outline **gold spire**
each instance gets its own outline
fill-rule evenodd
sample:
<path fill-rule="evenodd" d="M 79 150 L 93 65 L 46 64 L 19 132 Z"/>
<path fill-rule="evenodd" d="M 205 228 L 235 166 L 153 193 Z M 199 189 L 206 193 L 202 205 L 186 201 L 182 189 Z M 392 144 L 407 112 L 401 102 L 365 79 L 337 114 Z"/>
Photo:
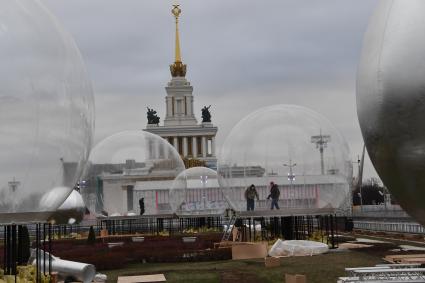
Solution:
<path fill-rule="evenodd" d="M 181 8 L 180 10 L 179 5 L 173 5 L 172 14 L 173 14 L 175 18 L 176 28 L 175 49 L 175 62 L 181 62 L 180 46 L 179 39 L 178 22 L 178 18 L 181 13 Z"/>
<path fill-rule="evenodd" d="M 181 8 L 180 10 L 179 5 L 173 5 L 173 7 L 171 11 L 175 18 L 176 27 L 175 48 L 175 60 L 174 64 L 170 65 L 170 70 L 173 77 L 184 77 L 186 73 L 186 65 L 182 63 L 181 56 L 180 47 L 179 36 L 178 23 L 178 19 L 181 13 Z"/>

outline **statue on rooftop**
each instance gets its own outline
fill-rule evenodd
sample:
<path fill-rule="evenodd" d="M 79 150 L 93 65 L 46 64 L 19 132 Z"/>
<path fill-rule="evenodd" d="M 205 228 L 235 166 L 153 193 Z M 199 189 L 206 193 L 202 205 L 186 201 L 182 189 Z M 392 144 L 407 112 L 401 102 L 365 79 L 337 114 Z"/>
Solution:
<path fill-rule="evenodd" d="M 154 124 L 158 125 L 160 122 L 160 117 L 158 117 L 157 113 L 158 112 L 154 110 L 147 107 L 147 114 L 148 124 Z"/>
<path fill-rule="evenodd" d="M 211 122 L 211 114 L 209 108 L 210 110 L 211 105 L 207 106 L 209 107 L 205 106 L 202 109 L 202 122 Z"/>

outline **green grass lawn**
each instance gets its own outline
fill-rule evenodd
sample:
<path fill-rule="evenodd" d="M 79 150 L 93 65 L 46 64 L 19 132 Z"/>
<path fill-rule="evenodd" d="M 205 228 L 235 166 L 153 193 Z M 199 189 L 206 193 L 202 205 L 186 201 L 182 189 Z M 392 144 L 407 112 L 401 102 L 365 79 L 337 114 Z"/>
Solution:
<path fill-rule="evenodd" d="M 306 274 L 309 283 L 320 282 L 335 282 L 339 276 L 345 276 L 344 267 L 369 266 L 381 262 L 381 257 L 364 251 L 346 251 L 342 252 L 332 252 L 327 254 L 315 256 L 281 258 L 281 267 L 265 268 L 263 260 L 233 260 L 209 262 L 167 263 L 150 263 L 130 265 L 124 269 L 103 272 L 108 275 L 108 282 L 116 282 L 118 276 L 163 273 L 168 282 L 200 282 L 204 283 L 227 282 L 278 282 L 283 283 L 284 273 L 299 274 Z"/>
<path fill-rule="evenodd" d="M 383 263 L 382 258 L 386 255 L 399 253 L 392 250 L 402 244 L 408 244 L 420 246 L 425 246 L 425 242 L 412 242 L 408 240 L 396 239 L 387 237 L 383 238 L 374 236 L 362 235 L 355 235 L 361 237 L 383 240 L 387 243 L 375 244 L 371 247 L 351 250 L 332 250 L 326 254 L 314 256 L 296 257 L 291 257 L 281 258 L 281 266 L 267 269 L 264 265 L 264 260 L 234 260 L 203 262 L 171 263 L 158 263 L 132 264 L 123 269 L 107 271 L 102 272 L 108 275 L 108 282 L 117 282 L 117 276 L 163 273 L 168 282 L 191 283 L 191 282 L 214 283 L 236 283 L 240 282 L 249 283 L 262 283 L 275 282 L 284 283 L 284 273 L 307 275 L 307 283 L 323 282 L 327 283 L 336 281 L 338 277 L 346 275 L 343 268 L 350 267 L 372 266 L 378 263 Z M 409 253 L 425 253 L 418 250 L 418 252 L 399 252 L 404 254 Z"/>

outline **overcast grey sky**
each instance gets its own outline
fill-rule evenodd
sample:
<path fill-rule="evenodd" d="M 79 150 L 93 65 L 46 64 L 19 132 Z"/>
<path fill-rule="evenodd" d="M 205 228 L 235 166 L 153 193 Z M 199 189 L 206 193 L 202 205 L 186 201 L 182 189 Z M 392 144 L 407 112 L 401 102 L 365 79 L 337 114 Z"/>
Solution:
<path fill-rule="evenodd" d="M 355 84 L 357 66 L 361 50 L 362 40 L 369 18 L 376 4 L 376 0 L 328 0 L 314 1 L 310 0 L 270 1 L 180 0 L 182 11 L 180 28 L 182 59 L 188 66 L 187 78 L 194 87 L 195 107 L 200 120 L 200 109 L 205 105 L 212 105 L 212 120 L 219 128 L 217 142 L 219 147 L 231 129 L 241 118 L 260 107 L 275 104 L 296 104 L 308 107 L 326 116 L 342 132 L 349 144 L 353 161 L 357 161 L 357 155 L 361 153 L 362 140 L 356 113 Z M 169 64 L 173 62 L 174 42 L 174 22 L 170 12 L 173 1 L 143 0 L 43 0 L 74 37 L 84 58 L 94 87 L 96 103 L 96 123 L 95 142 L 118 131 L 144 128 L 146 124 L 146 106 L 153 107 L 164 119 L 165 105 L 165 85 L 170 79 Z M 368 159 L 365 166 L 365 177 L 377 176 Z"/>

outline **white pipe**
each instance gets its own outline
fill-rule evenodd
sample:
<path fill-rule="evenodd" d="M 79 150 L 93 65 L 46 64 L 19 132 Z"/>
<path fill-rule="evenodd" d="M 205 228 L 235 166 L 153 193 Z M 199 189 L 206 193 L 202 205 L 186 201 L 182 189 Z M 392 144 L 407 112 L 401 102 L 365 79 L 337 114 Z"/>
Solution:
<path fill-rule="evenodd" d="M 78 262 L 63 260 L 57 257 L 52 256 L 51 271 L 56 272 L 62 277 L 66 277 L 70 276 L 75 277 L 75 279 L 79 280 L 85 283 L 91 283 L 96 273 L 95 266 L 91 264 L 82 263 Z M 44 271 L 43 258 L 43 250 L 39 250 L 39 255 L 40 271 Z M 31 265 L 36 265 L 35 253 L 35 249 L 32 249 L 30 261 Z M 46 270 L 48 270 L 49 260 L 49 253 L 45 251 L 45 260 Z"/>

